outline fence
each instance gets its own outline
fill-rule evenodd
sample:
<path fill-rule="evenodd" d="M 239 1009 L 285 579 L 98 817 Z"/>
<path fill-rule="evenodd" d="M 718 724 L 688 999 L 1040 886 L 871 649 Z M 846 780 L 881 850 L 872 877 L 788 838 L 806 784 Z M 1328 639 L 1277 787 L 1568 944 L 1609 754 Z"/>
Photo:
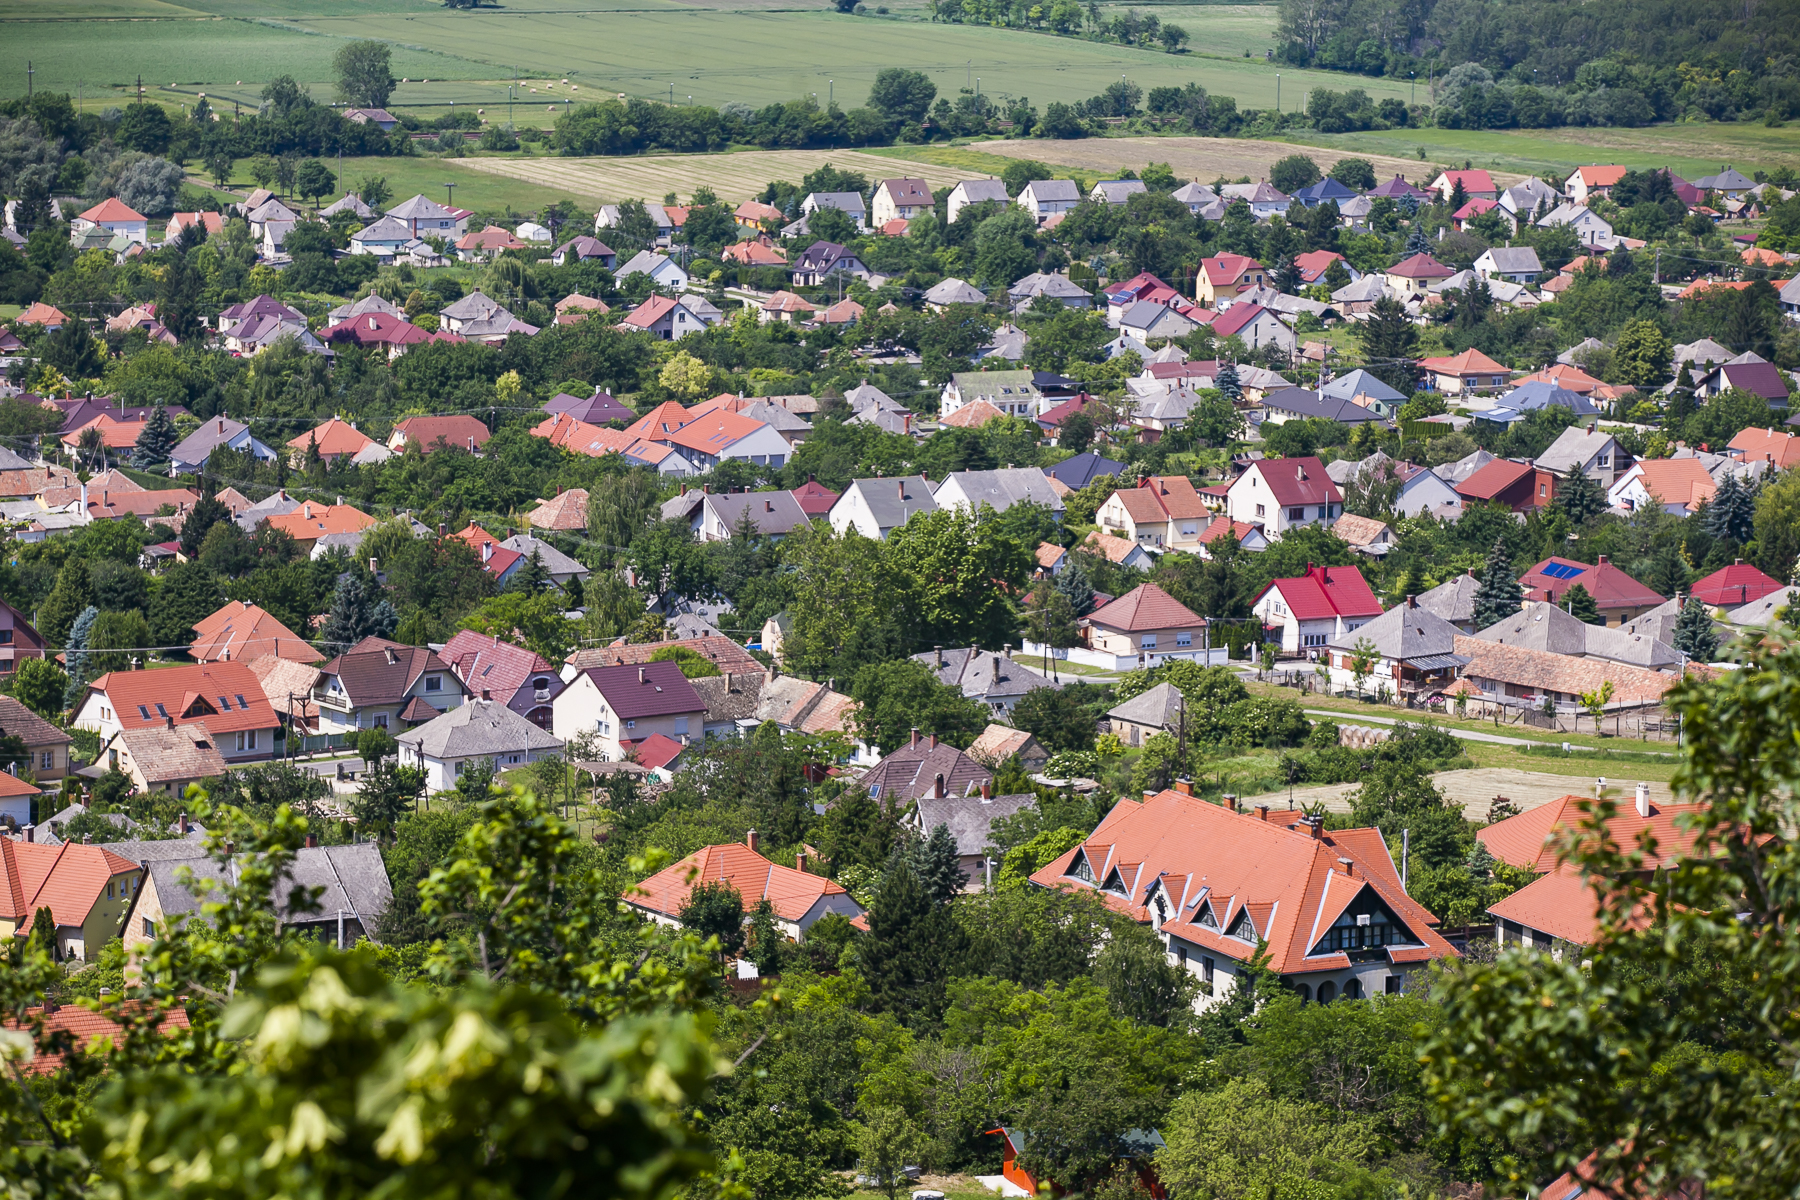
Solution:
<path fill-rule="evenodd" d="M 1289 669 L 1270 672 L 1264 677 L 1275 685 L 1294 688 L 1304 695 L 1318 695 L 1360 701 L 1371 706 L 1387 706 L 1492 723 L 1497 730 L 1512 726 L 1563 734 L 1587 735 L 1652 742 L 1679 743 L 1681 736 L 1679 721 L 1658 703 L 1609 706 L 1597 720 L 1587 711 L 1560 707 L 1550 714 L 1527 698 L 1470 696 L 1460 705 L 1435 693 L 1422 699 L 1415 695 L 1396 696 L 1386 689 L 1359 693 L 1352 688 L 1334 688 L 1314 671 Z"/>

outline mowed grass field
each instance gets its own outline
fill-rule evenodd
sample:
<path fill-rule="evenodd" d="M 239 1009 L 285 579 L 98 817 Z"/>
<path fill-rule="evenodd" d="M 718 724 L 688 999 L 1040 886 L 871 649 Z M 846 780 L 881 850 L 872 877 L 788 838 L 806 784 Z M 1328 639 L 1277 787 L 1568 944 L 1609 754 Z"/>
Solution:
<path fill-rule="evenodd" d="M 1167 162 L 1177 175 L 1209 184 L 1219 178 L 1266 178 L 1273 162 L 1300 151 L 1311 155 L 1325 171 L 1352 151 L 1337 147 L 1313 148 L 1272 141 L 1186 137 L 1126 137 L 1051 141 L 1043 140 L 992 141 L 976 143 L 972 149 L 1001 156 L 1032 159 L 1079 170 L 1086 174 L 1117 175 L 1124 167 L 1140 173 L 1149 162 Z M 1417 179 L 1426 163 L 1393 156 L 1356 154 L 1371 161 L 1379 178 L 1399 173 Z M 1517 182 L 1518 176 L 1501 171 L 1496 178 L 1505 183 Z"/>
<path fill-rule="evenodd" d="M 770 180 L 796 181 L 825 164 L 865 174 L 871 179 L 905 175 L 924 179 L 935 189 L 947 188 L 974 173 L 964 168 L 849 151 L 792 150 L 747 152 L 725 155 L 670 155 L 606 158 L 473 158 L 453 160 L 460 176 L 494 176 L 593 201 L 612 202 L 633 198 L 658 201 L 670 191 L 686 198 L 701 184 L 712 188 L 723 200 L 736 204 L 759 194 Z M 465 207 L 476 207 L 465 200 L 478 194 L 458 188 L 457 201 Z"/>

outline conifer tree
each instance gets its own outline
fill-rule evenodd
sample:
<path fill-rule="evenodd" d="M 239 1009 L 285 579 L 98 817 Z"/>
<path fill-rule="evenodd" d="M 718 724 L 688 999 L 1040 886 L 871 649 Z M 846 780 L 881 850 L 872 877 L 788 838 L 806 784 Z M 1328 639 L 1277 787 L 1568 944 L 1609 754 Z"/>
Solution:
<path fill-rule="evenodd" d="M 1606 497 L 1598 482 L 1586 474 L 1579 463 L 1572 463 L 1558 482 L 1556 502 L 1567 515 L 1572 526 L 1578 527 L 1606 510 Z"/>
<path fill-rule="evenodd" d="M 1417 255 L 1430 253 L 1431 245 L 1428 234 L 1419 222 L 1415 221 L 1410 226 L 1403 253 L 1403 258 L 1410 258 Z"/>
<path fill-rule="evenodd" d="M 1056 580 L 1057 588 L 1069 602 L 1077 617 L 1085 616 L 1092 610 L 1095 600 L 1095 593 L 1085 568 L 1072 556 L 1065 570 Z"/>
<path fill-rule="evenodd" d="M 535 595 L 549 588 L 552 582 L 550 574 L 544 565 L 539 550 L 534 546 L 529 557 L 520 567 L 509 582 L 507 590 L 531 595 Z"/>
<path fill-rule="evenodd" d="M 1674 647 L 1691 661 L 1710 663 L 1717 657 L 1718 640 L 1711 616 L 1703 602 L 1690 595 L 1678 616 L 1674 632 Z"/>
<path fill-rule="evenodd" d="M 1598 609 L 1596 600 L 1581 583 L 1577 583 L 1561 596 L 1562 605 L 1569 614 L 1589 625 L 1605 625 L 1605 620 Z"/>
<path fill-rule="evenodd" d="M 166 571 L 150 615 L 156 643 L 161 646 L 184 646 L 193 642 L 195 625 L 219 609 L 225 603 L 225 597 L 215 576 L 199 562 L 177 563 Z"/>
<path fill-rule="evenodd" d="M 962 956 L 964 938 L 947 905 L 935 904 L 904 855 L 896 853 L 875 897 L 869 916 L 870 933 L 860 943 L 859 961 L 876 1005 L 912 1025 L 928 1025 L 936 1021 L 944 1010 L 946 981 Z"/>
<path fill-rule="evenodd" d="M 1513 570 L 1509 553 L 1502 538 L 1497 540 L 1486 559 L 1474 602 L 1474 624 L 1478 630 L 1484 629 L 1520 611 L 1522 607 L 1520 586 Z"/>
<path fill-rule="evenodd" d="M 168 463 L 174 449 L 181 441 L 165 405 L 159 402 L 153 408 L 135 444 L 132 462 L 141 470 Z"/>
<path fill-rule="evenodd" d="M 89 565 L 85 559 L 77 557 L 68 560 L 58 573 L 54 586 L 39 607 L 37 627 L 52 647 L 65 644 L 71 627 L 82 611 L 91 605 L 93 599 Z"/>
<path fill-rule="evenodd" d="M 335 589 L 332 604 L 320 636 L 321 642 L 329 652 L 342 653 L 367 636 L 390 636 L 397 625 L 397 615 L 385 599 L 378 601 L 371 594 L 364 578 L 355 570 L 340 576 Z"/>
<path fill-rule="evenodd" d="M 1235 405 L 1242 400 L 1243 393 L 1237 370 L 1234 363 L 1227 361 L 1220 368 L 1214 380 L 1214 388 L 1219 391 L 1224 399 Z"/>
<path fill-rule="evenodd" d="M 230 511 L 223 502 L 211 495 L 205 495 L 196 503 L 184 522 L 179 540 L 184 556 L 192 559 L 197 557 L 206 535 L 216 523 L 232 519 Z"/>
<path fill-rule="evenodd" d="M 1740 482 L 1737 476 L 1728 474 L 1719 485 L 1707 511 L 1706 532 L 1715 538 L 1741 545 L 1749 541 L 1754 534 L 1755 498 L 1751 490 Z"/>
<path fill-rule="evenodd" d="M 65 644 L 68 678 L 63 703 L 64 710 L 72 710 L 86 689 L 88 682 L 89 657 L 87 647 L 93 627 L 98 617 L 98 609 L 90 605 L 83 609 L 70 628 Z"/>
<path fill-rule="evenodd" d="M 946 903 L 959 893 L 968 878 L 960 865 L 956 843 L 946 824 L 940 822 L 932 830 L 928 838 L 915 842 L 911 854 L 912 864 L 921 884 L 929 896 L 939 903 Z"/>

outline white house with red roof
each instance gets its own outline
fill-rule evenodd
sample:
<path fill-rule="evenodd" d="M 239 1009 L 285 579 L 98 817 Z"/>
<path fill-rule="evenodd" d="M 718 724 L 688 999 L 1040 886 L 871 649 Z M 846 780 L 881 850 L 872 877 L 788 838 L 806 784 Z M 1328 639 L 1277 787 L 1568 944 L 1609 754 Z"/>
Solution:
<path fill-rule="evenodd" d="M 1610 165 L 1588 165 L 1577 168 L 1565 181 L 1564 192 L 1574 204 L 1585 206 L 1596 196 L 1610 196 L 1611 190 L 1623 177 L 1627 170 L 1626 166 L 1614 164 Z"/>
<path fill-rule="evenodd" d="M 1320 567 L 1310 563 L 1302 576 L 1271 581 L 1253 602 L 1253 611 L 1267 627 L 1280 630 L 1280 642 L 1283 652 L 1294 653 L 1320 649 L 1382 615 L 1382 607 L 1358 568 L 1351 566 Z"/>
<path fill-rule="evenodd" d="M 1405 259 L 1383 273 L 1384 282 L 1390 294 L 1401 300 L 1425 297 L 1430 286 L 1455 274 L 1453 269 L 1439 262 L 1428 253 L 1420 253 Z"/>
<path fill-rule="evenodd" d="M 1292 354 L 1297 344 L 1294 332 L 1274 311 L 1253 302 L 1233 303 L 1210 324 L 1214 338 L 1238 337 L 1251 351 L 1277 345 Z"/>
<path fill-rule="evenodd" d="M 104 744 L 120 733 L 157 727 L 168 729 L 197 725 L 205 728 L 212 746 L 230 764 L 271 758 L 280 722 L 256 676 L 243 661 L 222 661 L 155 670 L 113 671 L 93 680 L 76 708 L 73 727 L 96 732 Z"/>
<path fill-rule="evenodd" d="M 1426 385 L 1450 395 L 1489 391 L 1505 387 L 1512 371 L 1476 349 L 1470 348 L 1456 355 L 1419 359 L 1418 368 L 1425 377 Z"/>
<path fill-rule="evenodd" d="M 701 297 L 686 295 L 676 298 L 660 295 L 652 295 L 619 322 L 617 327 L 626 331 L 650 333 L 663 340 L 677 340 L 716 324 L 721 318 L 719 310 Z"/>
<path fill-rule="evenodd" d="M 1267 281 L 1268 270 L 1257 260 L 1247 256 L 1229 253 L 1203 259 L 1196 280 L 1196 298 L 1205 306 L 1217 307 L 1243 293 L 1256 290 Z"/>
<path fill-rule="evenodd" d="M 1071 651 L 1071 660 L 1120 669 L 1154 666 L 1168 660 L 1225 661 L 1226 650 L 1222 646 L 1208 653 L 1207 620 L 1186 607 L 1158 586 L 1146 582 L 1092 612 L 1081 623 L 1090 657 L 1078 657 Z"/>
<path fill-rule="evenodd" d="M 71 226 L 71 237 L 76 237 L 82 231 L 81 222 L 89 222 L 89 228 L 94 227 L 105 229 L 115 236 L 124 235 L 128 240 L 142 244 L 147 243 L 148 219 L 114 196 L 83 212 Z"/>
<path fill-rule="evenodd" d="M 1195 798 L 1190 784 L 1181 780 L 1173 790 L 1120 801 L 1085 841 L 1034 873 L 1032 882 L 1043 887 L 1094 891 L 1109 909 L 1149 926 L 1163 943 L 1170 960 L 1211 987 L 1194 1002 L 1201 1011 L 1229 1000 L 1252 960 L 1265 953 L 1268 967 L 1305 1000 L 1354 999 L 1401 992 L 1410 976 L 1458 953 L 1436 930 L 1433 915 L 1408 895 L 1381 832 L 1373 828 L 1325 831 L 1322 822 L 1261 806 L 1247 812 Z"/>
<path fill-rule="evenodd" d="M 719 409 L 697 416 L 672 432 L 652 435 L 649 440 L 668 444 L 703 473 L 729 459 L 779 468 L 784 465 L 791 450 L 790 444 L 773 426 L 745 415 Z"/>
<path fill-rule="evenodd" d="M 1317 456 L 1257 460 L 1231 484 L 1226 494 L 1226 515 L 1234 522 L 1259 526 L 1268 537 L 1277 541 L 1285 530 L 1308 525 L 1330 526 L 1343 512 L 1343 495 Z"/>
<path fill-rule="evenodd" d="M 766 898 L 774 909 L 776 924 L 788 938 L 799 942 L 817 921 L 834 912 L 865 928 L 864 910 L 841 885 L 821 875 L 775 863 L 761 855 L 759 834 L 750 830 L 744 843 L 707 846 L 638 883 L 621 898 L 625 903 L 655 923 L 670 927 L 680 927 L 680 912 L 695 886 L 727 882 L 741 895 L 746 913 Z"/>
<path fill-rule="evenodd" d="M 1177 549 L 1194 552 L 1199 549 L 1201 532 L 1209 524 L 1210 514 L 1187 476 L 1160 476 L 1145 478 L 1137 488 L 1119 488 L 1096 510 L 1096 523 L 1101 529 L 1149 550 Z"/>
<path fill-rule="evenodd" d="M 1498 200 L 1499 190 L 1488 171 L 1480 169 L 1445 170 L 1428 186 L 1428 190 L 1435 193 L 1441 202 L 1448 202 L 1454 194 L 1457 184 L 1461 183 L 1466 199 Z"/>

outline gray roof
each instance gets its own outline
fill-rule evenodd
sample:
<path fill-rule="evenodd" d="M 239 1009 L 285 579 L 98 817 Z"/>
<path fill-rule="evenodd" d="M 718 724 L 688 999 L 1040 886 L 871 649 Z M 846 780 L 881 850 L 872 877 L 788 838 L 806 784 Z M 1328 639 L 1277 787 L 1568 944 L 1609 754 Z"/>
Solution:
<path fill-rule="evenodd" d="M 810 201 L 814 208 L 829 207 L 849 214 L 861 216 L 867 212 L 861 193 L 851 192 L 814 192 L 803 199 L 803 206 Z"/>
<path fill-rule="evenodd" d="M 1386 465 L 1393 464 L 1394 460 L 1383 451 L 1377 450 L 1360 460 L 1338 459 L 1326 465 L 1327 474 L 1333 481 L 1341 486 L 1360 478 L 1366 472 L 1376 470 Z"/>
<path fill-rule="evenodd" d="M 812 430 L 812 424 L 774 400 L 764 398 L 748 404 L 741 410 L 741 414 L 763 422 L 781 432 L 803 432 Z"/>
<path fill-rule="evenodd" d="M 1148 190 L 1142 180 L 1104 180 L 1096 182 L 1091 191 L 1099 193 L 1100 198 L 1110 205 L 1121 205 L 1127 203 L 1131 195 L 1144 193 Z"/>
<path fill-rule="evenodd" d="M 1328 643 L 1331 648 L 1354 651 L 1358 643 L 1366 639 L 1384 659 L 1401 662 L 1454 656 L 1455 638 L 1461 631 L 1448 620 L 1427 608 L 1418 606 L 1416 596 L 1413 605 L 1400 604 L 1352 631 L 1339 635 Z"/>
<path fill-rule="evenodd" d="M 998 512 L 1004 512 L 1015 504 L 1029 502 L 1040 504 L 1059 512 L 1064 506 L 1061 497 L 1050 484 L 1048 478 L 1041 468 L 1029 467 L 979 471 L 950 472 L 937 488 L 939 492 L 954 479 L 973 507 L 986 502 Z"/>
<path fill-rule="evenodd" d="M 1034 793 L 986 798 L 980 796 L 935 798 L 925 797 L 917 801 L 915 822 L 927 837 L 940 825 L 946 826 L 955 842 L 959 856 L 978 856 L 983 854 L 990 843 L 992 821 L 1011 816 L 1036 804 Z"/>
<path fill-rule="evenodd" d="M 1078 202 L 1081 198 L 1081 194 L 1074 181 L 1065 179 L 1030 181 L 1027 186 L 1038 201 L 1059 201 Z"/>
<path fill-rule="evenodd" d="M 1030 337 L 1024 331 L 1009 323 L 996 329 L 990 343 L 977 352 L 977 359 L 994 358 L 1001 358 L 1011 362 L 1022 362 Z"/>
<path fill-rule="evenodd" d="M 389 216 L 411 221 L 421 219 L 444 219 L 452 216 L 450 210 L 419 193 L 411 198 L 386 211 Z"/>
<path fill-rule="evenodd" d="M 1600 349 L 1605 345 L 1599 338 L 1587 337 L 1556 356 L 1556 362 L 1565 365 L 1578 365 L 1577 356 L 1589 351 Z M 1723 352 L 1723 347 L 1718 348 Z M 1678 353 L 1681 347 L 1677 347 Z"/>
<path fill-rule="evenodd" d="M 389 215 L 376 221 L 353 234 L 351 240 L 363 242 L 399 242 L 411 239 L 413 235 L 410 227 L 406 223 Z"/>
<path fill-rule="evenodd" d="M 1727 611 L 1727 617 L 1732 625 L 1768 625 L 1773 623 L 1780 612 L 1793 602 L 1796 594 L 1800 594 L 1800 588 L 1789 585 L 1748 604 Z"/>
<path fill-rule="evenodd" d="M 402 746 L 416 747 L 425 757 L 435 759 L 469 758 L 530 751 L 561 750 L 562 742 L 501 703 L 475 699 L 447 711 L 422 726 L 400 735 L 396 740 Z"/>
<path fill-rule="evenodd" d="M 1754 186 L 1753 181 L 1743 175 L 1734 168 L 1728 168 L 1715 175 L 1704 176 L 1694 181 L 1695 186 L 1704 190 L 1731 190 L 1748 189 Z"/>
<path fill-rule="evenodd" d="M 1601 658 L 1649 669 L 1673 668 L 1680 662 L 1680 655 L 1670 646 L 1649 633 L 1589 625 L 1548 601 L 1527 602 L 1518 613 L 1475 633 L 1482 640 L 1571 656 Z"/>
<path fill-rule="evenodd" d="M 670 261 L 666 255 L 658 255 L 647 249 L 639 252 L 619 268 L 616 278 L 621 281 L 631 274 L 639 273 L 652 274 L 659 268 Z"/>
<path fill-rule="evenodd" d="M 1482 468 L 1495 460 L 1495 456 L 1488 451 L 1479 449 L 1461 459 L 1434 467 L 1433 472 L 1450 484 L 1455 485 L 1464 481 Z"/>
<path fill-rule="evenodd" d="M 1198 323 L 1170 308 L 1148 300 L 1138 300 L 1131 304 L 1120 317 L 1119 330 L 1143 330 L 1150 337 L 1179 336 L 1184 331 L 1181 326 L 1192 330 Z M 1157 333 L 1159 326 L 1171 326 L 1175 328 L 1166 328 Z"/>
<path fill-rule="evenodd" d="M 32 468 L 32 463 L 25 459 L 9 448 L 0 446 L 0 470 L 23 470 Z"/>
<path fill-rule="evenodd" d="M 248 425 L 223 416 L 207 420 L 173 449 L 171 457 L 174 462 L 196 464 L 203 463 L 214 449 L 226 444 L 248 429 Z"/>
<path fill-rule="evenodd" d="M 1179 727 L 1184 700 L 1179 690 L 1172 684 L 1163 682 L 1108 711 L 1107 717 L 1141 726 L 1175 730 Z"/>
<path fill-rule="evenodd" d="M 758 532 L 766 536 L 783 535 L 808 525 L 810 519 L 790 491 L 775 491 L 704 495 L 701 500 L 714 511 L 728 530 L 735 530 L 746 513 Z"/>
<path fill-rule="evenodd" d="M 1688 363 L 1722 363 L 1730 361 L 1734 356 L 1730 350 L 1712 339 L 1703 338 L 1695 342 L 1674 346 L 1674 360 L 1675 364 Z"/>
<path fill-rule="evenodd" d="M 997 201 L 1005 204 L 1009 199 L 1004 183 L 997 179 L 961 180 L 952 190 L 960 188 L 967 203 L 978 203 L 988 201 Z"/>
<path fill-rule="evenodd" d="M 975 646 L 917 653 L 912 658 L 932 669 L 941 684 L 960 688 L 965 697 L 991 702 L 1001 699 L 1020 696 L 1043 687 L 1060 687 L 1048 678 L 1036 671 L 1022 665 L 1008 655 L 989 652 Z"/>
<path fill-rule="evenodd" d="M 925 302 L 936 304 L 985 304 L 986 296 L 978 289 L 961 279 L 951 277 L 942 280 L 923 293 Z"/>
<path fill-rule="evenodd" d="M 1475 596 L 1479 586 L 1478 580 L 1471 573 L 1465 572 L 1414 598 L 1417 605 L 1454 624 L 1465 625 L 1473 622 Z"/>
<path fill-rule="evenodd" d="M 1386 286 L 1384 280 L 1379 272 L 1371 272 L 1362 278 L 1335 290 L 1331 294 L 1333 300 L 1340 303 L 1364 302 L 1378 300 L 1386 294 Z"/>
<path fill-rule="evenodd" d="M 1382 421 L 1382 417 L 1373 409 L 1364 407 L 1346 399 L 1323 397 L 1319 393 L 1299 388 L 1288 388 L 1266 394 L 1261 403 L 1265 410 L 1274 410 L 1306 418 L 1319 418 L 1352 424 Z"/>
<path fill-rule="evenodd" d="M 392 901 L 391 886 L 376 842 L 297 849 L 289 876 L 278 887 L 278 910 L 292 921 L 335 924 L 339 913 L 355 917 L 373 941 L 375 925 Z M 132 847 L 178 847 L 187 849 L 187 856 L 149 857 L 148 869 L 166 918 L 201 914 L 201 904 L 223 880 L 237 881 L 238 865 L 226 866 L 207 856 L 194 840 L 161 843 L 131 843 Z M 319 889 L 316 912 L 292 914 L 288 900 L 300 888 Z M 179 875 L 184 868 L 191 870 L 199 896 L 180 882 Z"/>
<path fill-rule="evenodd" d="M 157 861 L 188 859 L 204 856 L 203 845 L 206 835 L 205 829 L 197 824 L 190 823 L 189 832 L 185 835 L 169 839 L 123 841 L 103 844 L 103 848 L 137 863 Z"/>
<path fill-rule="evenodd" d="M 471 322 L 491 319 L 497 314 L 507 312 L 500 304 L 478 289 L 441 308 L 439 315 L 444 318 L 460 321 Z"/>
<path fill-rule="evenodd" d="M 1493 261 L 1496 269 L 1504 273 L 1539 273 L 1543 269 L 1534 248 L 1527 246 L 1503 247 L 1490 247 L 1486 253 Z"/>
<path fill-rule="evenodd" d="M 935 511 L 938 506 L 928 481 L 922 476 L 853 479 L 845 494 L 854 489 L 860 493 L 867 508 L 881 529 L 894 528 L 904 524 L 914 513 Z"/>
<path fill-rule="evenodd" d="M 717 676 L 693 679 L 691 684 L 706 705 L 705 721 L 709 724 L 720 722 L 754 719 L 767 678 L 764 673 L 739 671 Z M 677 619 L 696 622 L 700 619 L 688 613 Z"/>
<path fill-rule="evenodd" d="M 875 406 L 888 411 L 905 411 L 905 406 L 893 399 L 880 389 L 872 385 L 865 379 L 861 384 L 848 390 L 845 394 L 845 400 L 854 412 L 860 412 L 867 407 Z"/>
<path fill-rule="evenodd" d="M 285 515 L 301 507 L 301 501 L 289 497 L 284 490 L 279 490 L 273 494 L 240 511 L 234 519 L 241 528 L 248 532 L 254 532 L 257 524 L 265 518 Z"/>
<path fill-rule="evenodd" d="M 328 217 L 343 212 L 350 212 L 365 220 L 374 219 L 375 213 L 356 193 L 347 192 L 342 198 L 319 211 L 319 216 Z"/>
<path fill-rule="evenodd" d="M 589 573 L 587 568 L 558 549 L 553 544 L 528 534 L 516 534 L 499 543 L 502 547 L 519 552 L 529 558 L 534 551 L 538 554 L 542 565 L 552 575 L 576 574 L 585 576 Z"/>
<path fill-rule="evenodd" d="M 1015 299 L 1034 298 L 1038 296 L 1049 296 L 1055 298 L 1090 298 L 1091 294 L 1062 274 L 1037 272 L 1024 277 L 1008 288 L 1008 295 Z"/>
<path fill-rule="evenodd" d="M 1378 400 L 1404 403 L 1409 398 L 1362 368 L 1357 368 L 1322 385 L 1318 390 L 1321 397 L 1348 400 L 1357 395 L 1368 396 Z"/>
<path fill-rule="evenodd" d="M 1175 190 L 1172 194 L 1172 198 L 1182 203 L 1191 205 L 1198 203 L 1204 204 L 1218 198 L 1216 193 L 1210 188 L 1196 182 L 1190 182 Z"/>
<path fill-rule="evenodd" d="M 271 221 L 296 222 L 299 216 L 278 199 L 271 199 L 246 214 L 246 219 L 255 223 L 266 223 Z"/>
<path fill-rule="evenodd" d="M 374 293 L 370 294 L 352 302 L 332 309 L 327 316 L 328 323 L 335 324 L 364 315 L 383 314 L 398 317 L 405 317 L 402 309 Z"/>
<path fill-rule="evenodd" d="M 1596 429 L 1591 432 L 1578 426 L 1572 426 L 1563 430 L 1545 451 L 1533 462 L 1536 467 L 1561 474 L 1577 464 L 1583 468 L 1613 439 L 1611 434 Z"/>

